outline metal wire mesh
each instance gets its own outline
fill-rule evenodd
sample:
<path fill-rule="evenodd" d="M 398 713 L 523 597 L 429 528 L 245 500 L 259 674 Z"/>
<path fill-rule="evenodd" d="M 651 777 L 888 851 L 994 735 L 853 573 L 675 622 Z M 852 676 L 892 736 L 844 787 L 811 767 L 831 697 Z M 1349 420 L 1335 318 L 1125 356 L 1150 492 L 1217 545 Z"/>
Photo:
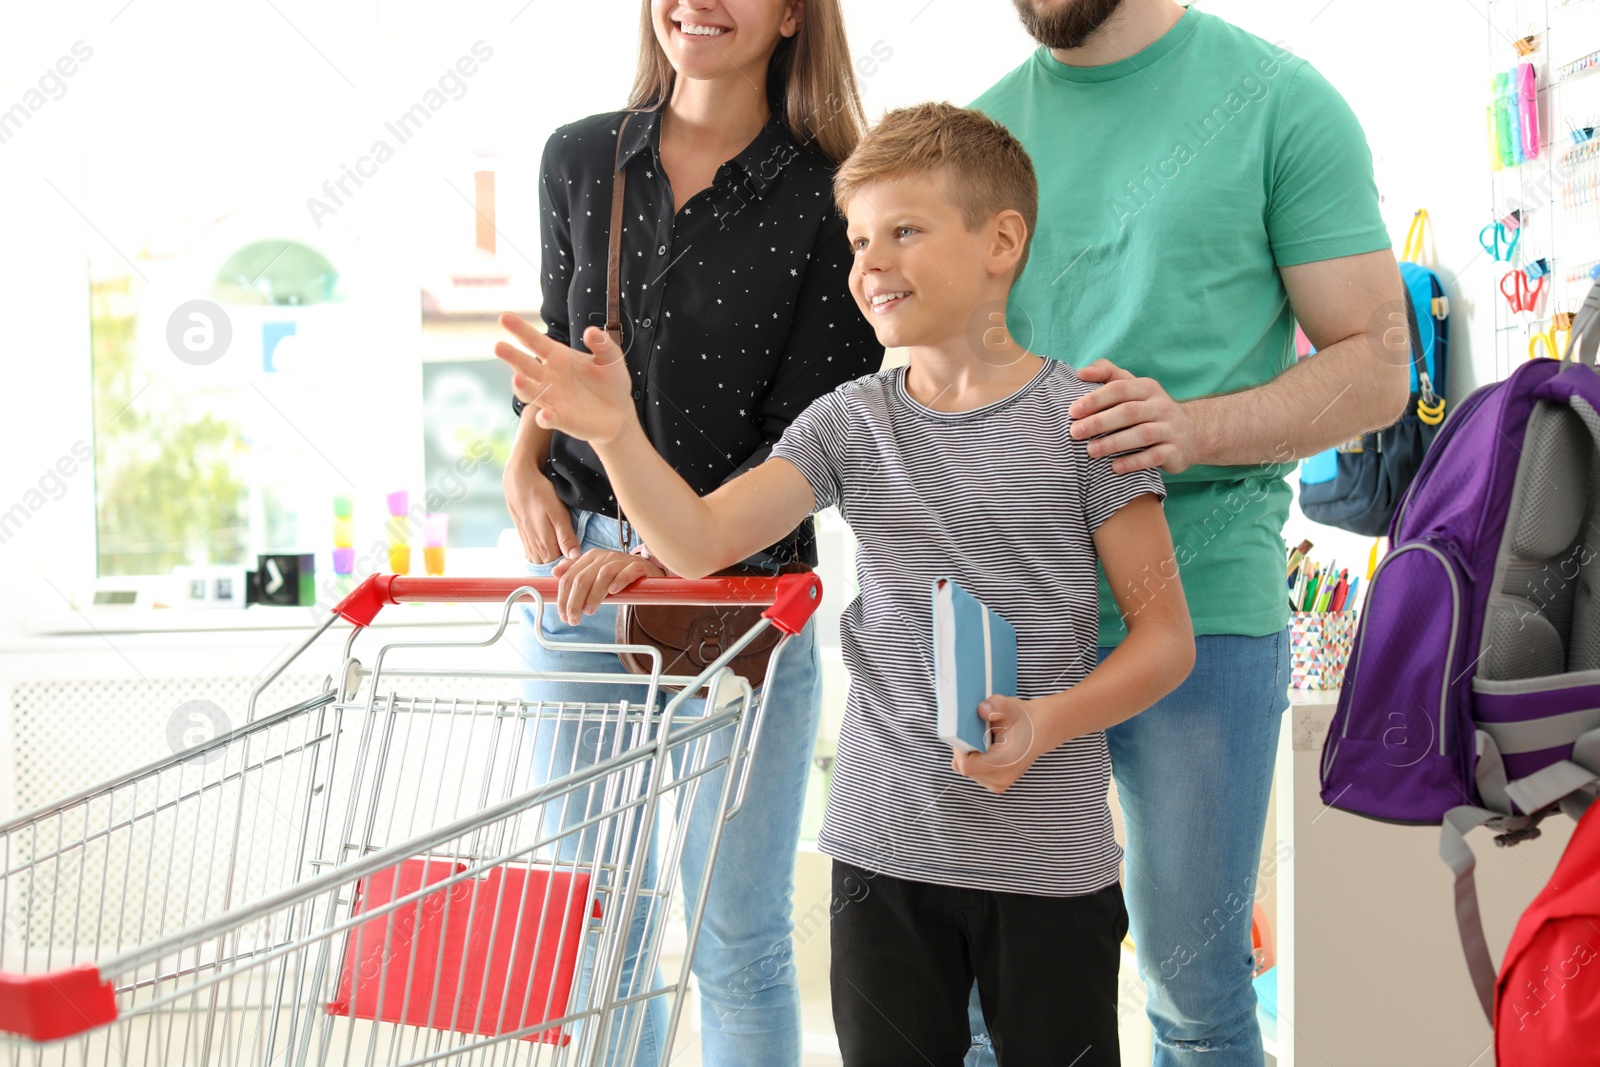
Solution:
<path fill-rule="evenodd" d="M 725 813 L 733 809 L 734 769 L 749 754 L 752 697 L 747 685 L 722 673 L 712 681 L 705 715 L 675 719 L 682 697 L 655 711 L 634 677 L 619 685 L 616 702 L 579 704 L 415 695 L 393 687 L 425 672 L 383 668 L 391 644 L 368 672 L 347 654 L 340 687 L 0 826 L 0 970 L 26 976 L 92 961 L 114 989 L 118 1019 L 107 1026 L 45 1046 L 0 1034 L 0 1063 L 252 1064 L 596 1063 L 637 1046 L 647 1000 L 667 1000 L 675 1026 L 689 958 L 671 982 L 656 977 L 689 812 L 708 781 Z M 663 851 L 659 882 L 640 877 L 650 849 Z M 540 745 L 541 736 L 572 731 L 583 745 Z M 720 730 L 735 734 L 732 746 L 709 744 Z"/>

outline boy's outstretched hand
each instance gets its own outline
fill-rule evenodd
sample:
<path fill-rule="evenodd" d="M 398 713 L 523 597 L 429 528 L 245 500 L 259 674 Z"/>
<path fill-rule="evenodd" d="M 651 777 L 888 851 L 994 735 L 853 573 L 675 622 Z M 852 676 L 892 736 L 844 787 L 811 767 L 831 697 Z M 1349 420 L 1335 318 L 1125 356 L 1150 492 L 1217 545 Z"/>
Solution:
<path fill-rule="evenodd" d="M 554 340 L 519 317 L 507 312 L 500 317 L 500 324 L 531 350 L 532 355 L 504 341 L 495 344 L 495 355 L 512 367 L 514 394 L 532 409 L 537 425 L 598 445 L 608 444 L 620 436 L 637 418 L 630 394 L 631 377 L 623 355 L 601 327 L 589 326 L 582 337 L 591 352 L 585 353 Z"/>
<path fill-rule="evenodd" d="M 979 705 L 979 713 L 989 724 L 991 733 L 988 748 L 983 752 L 955 752 L 952 765 L 957 772 L 972 779 L 992 793 L 1002 793 L 1019 779 L 1041 754 L 1043 742 L 1028 701 L 1006 696 L 992 695 Z"/>

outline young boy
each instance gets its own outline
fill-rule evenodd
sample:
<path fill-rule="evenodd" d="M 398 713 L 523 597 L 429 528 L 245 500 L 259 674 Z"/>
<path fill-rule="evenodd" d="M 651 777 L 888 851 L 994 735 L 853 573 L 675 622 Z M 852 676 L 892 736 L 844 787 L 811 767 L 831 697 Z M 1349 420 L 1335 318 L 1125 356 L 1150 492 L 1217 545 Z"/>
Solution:
<path fill-rule="evenodd" d="M 1116 993 L 1120 945 L 1127 926 L 1107 798 L 1109 763 L 1103 730 L 1152 704 L 1182 681 L 1193 662 L 1194 642 L 1180 582 L 1158 577 L 1173 551 L 1155 471 L 1120 474 L 1070 435 L 1069 404 L 1090 390 L 1066 364 L 1027 352 L 1003 328 L 1007 294 L 1024 263 L 1037 209 L 1037 183 L 1027 154 L 1005 129 L 976 112 L 935 103 L 890 112 L 838 169 L 833 187 L 855 255 L 850 291 L 885 346 L 909 349 L 910 365 L 852 381 L 813 403 L 791 423 L 765 463 L 700 499 L 652 449 L 638 425 L 627 366 L 598 328 L 584 335 L 593 356 L 556 343 L 510 315 L 502 320 L 538 357 L 502 342 L 496 353 L 515 368 L 514 387 L 542 425 L 590 441 L 653 556 L 674 573 L 695 578 L 727 566 L 775 541 L 810 513 L 836 504 L 858 538 L 859 595 L 843 613 L 843 644 L 852 684 L 820 847 L 833 858 L 832 991 L 836 1028 L 846 1065 L 961 1064 L 969 1043 L 966 1006 L 974 978 L 1001 1064 L 1117 1065 Z M 953 755 L 936 735 L 930 587 L 935 578 L 952 577 L 1016 628 L 1019 693 L 992 695 L 980 709 L 995 731 L 988 751 Z M 1098 554 L 1129 626 L 1127 639 L 1096 668 Z M 611 587 L 607 575 L 562 593 L 563 603 L 592 612 Z"/>

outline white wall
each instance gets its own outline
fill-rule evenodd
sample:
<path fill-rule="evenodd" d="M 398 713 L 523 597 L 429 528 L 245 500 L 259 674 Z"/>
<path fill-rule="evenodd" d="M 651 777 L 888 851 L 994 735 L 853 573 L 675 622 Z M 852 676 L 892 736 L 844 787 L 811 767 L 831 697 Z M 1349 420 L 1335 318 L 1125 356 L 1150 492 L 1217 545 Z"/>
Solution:
<path fill-rule="evenodd" d="M 186 18 L 182 6 L 73 2 L 23 6 L 14 11 L 0 45 L 0 102 L 8 105 L 75 40 L 88 40 L 97 53 L 0 153 L 0 208 L 6 255 L 0 257 L 0 303 L 7 332 L 5 416 L 0 422 L 0 509 L 11 507 L 77 439 L 90 439 L 84 253 L 109 254 L 106 222 L 81 215 L 80 105 L 89 87 L 115 90 L 115 71 L 147 35 Z M 1308 57 L 1345 93 L 1368 130 L 1392 235 L 1399 241 L 1414 206 L 1428 205 L 1437 223 L 1439 266 L 1453 297 L 1451 398 L 1492 377 L 1492 278 L 1474 240 L 1490 200 L 1482 146 L 1481 88 L 1490 31 L 1485 21 L 1454 0 L 1381 4 L 1375 0 L 1216 0 L 1205 8 Z M 527 124 L 524 154 L 535 154 L 546 130 L 565 119 L 616 105 L 627 89 L 637 4 L 631 0 L 562 5 L 505 1 L 467 5 L 500 57 L 481 89 L 516 100 L 518 125 Z M 846 0 L 852 49 L 859 56 L 891 54 L 862 73 L 861 86 L 869 115 L 929 97 L 965 103 L 1026 56 L 1029 46 L 1007 0 Z M 0 634 L 16 631 L 40 607 L 57 611 L 72 578 L 62 561 L 76 561 L 80 575 L 92 556 L 92 476 L 81 471 L 68 480 L 65 495 L 33 516 L 24 534 L 0 546 Z M 218 55 L 253 59 L 265 51 L 288 77 L 332 80 L 322 55 L 274 15 L 247 39 L 209 41 L 194 67 L 215 70 Z M 146 120 L 154 127 L 192 130 L 192 151 L 202 161 L 216 100 L 234 88 L 201 83 L 150 105 Z M 364 76 L 372 62 L 359 41 L 342 36 L 360 19 L 329 26 L 311 3 L 285 2 L 281 10 L 318 48 Z M 167 153 L 126 161 L 132 173 L 169 172 L 178 185 L 192 167 Z M 1365 549 L 1322 529 L 1317 545 L 1348 559 Z M 466 141 L 482 114 L 462 109 L 452 134 Z M 261 151 L 310 151 L 292 144 L 264 143 Z M 522 247 L 537 247 L 531 233 L 515 237 Z"/>
<path fill-rule="evenodd" d="M 87 277 L 81 237 L 83 226 L 46 180 L 62 187 L 70 171 L 72 118 L 77 96 L 70 87 L 63 98 L 46 106 L 21 133 L 0 146 L 0 313 L 6 337 L 0 361 L 0 457 L 0 508 L 10 508 L 78 438 L 89 442 Z M 70 482 L 66 495 L 43 510 L 22 534 L 0 547 L 0 634 L 14 630 L 30 604 L 55 595 L 40 568 L 39 544 L 73 539 L 81 550 L 92 551 L 92 476 L 80 471 Z M 6 108 L 80 36 L 70 25 L 66 5 L 21 5 L 8 12 L 8 32 L 0 35 L 0 96 Z"/>

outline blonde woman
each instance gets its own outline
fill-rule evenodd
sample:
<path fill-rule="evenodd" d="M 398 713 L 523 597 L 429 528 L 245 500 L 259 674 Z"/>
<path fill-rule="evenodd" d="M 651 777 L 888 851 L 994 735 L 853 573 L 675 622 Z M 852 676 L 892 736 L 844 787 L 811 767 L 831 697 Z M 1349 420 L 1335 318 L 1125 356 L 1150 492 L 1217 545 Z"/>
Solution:
<path fill-rule="evenodd" d="M 625 175 L 620 281 L 622 341 L 641 421 L 658 453 L 701 494 L 760 464 L 786 427 L 814 398 L 880 366 L 884 352 L 847 291 L 852 254 L 830 193 L 833 171 L 861 138 L 864 125 L 838 0 L 644 0 L 638 71 L 626 111 L 591 116 L 556 130 L 546 145 L 541 173 L 543 318 L 550 337 L 581 348 L 584 328 L 605 323 L 608 247 L 614 169 Z M 702 1008 L 702 1061 L 710 1067 L 781 1067 L 800 1063 L 799 1001 L 790 939 L 793 866 L 808 768 L 819 719 L 821 684 L 813 626 L 808 626 L 764 686 L 763 727 L 743 811 L 722 832 L 694 962 Z M 526 656 L 537 670 L 621 671 L 615 655 L 548 651 L 531 637 L 535 624 L 556 641 L 612 641 L 616 609 L 599 603 L 608 590 L 666 572 L 625 539 L 606 473 L 587 444 L 540 427 L 527 411 L 504 478 L 508 503 L 533 574 L 560 577 L 561 593 L 539 621 L 525 612 Z M 535 767 L 563 769 L 595 759 L 608 740 L 551 731 L 532 737 Z M 681 861 L 685 899 L 694 902 L 712 826 L 695 811 Z M 634 1064 L 665 1062 L 666 1001 L 653 997 Z M 652 976 L 634 974 L 652 917 L 643 907 L 636 913 L 620 989 L 644 992 Z M 755 562 L 815 561 L 815 540 L 809 520 Z M 530 700 L 608 700 L 612 691 L 574 684 L 531 683 Z M 502 321 L 515 338 L 525 338 L 533 327 L 508 315 Z M 563 818 L 574 823 L 586 814 L 569 800 Z M 715 798 L 716 782 L 706 782 L 699 795 Z"/>

